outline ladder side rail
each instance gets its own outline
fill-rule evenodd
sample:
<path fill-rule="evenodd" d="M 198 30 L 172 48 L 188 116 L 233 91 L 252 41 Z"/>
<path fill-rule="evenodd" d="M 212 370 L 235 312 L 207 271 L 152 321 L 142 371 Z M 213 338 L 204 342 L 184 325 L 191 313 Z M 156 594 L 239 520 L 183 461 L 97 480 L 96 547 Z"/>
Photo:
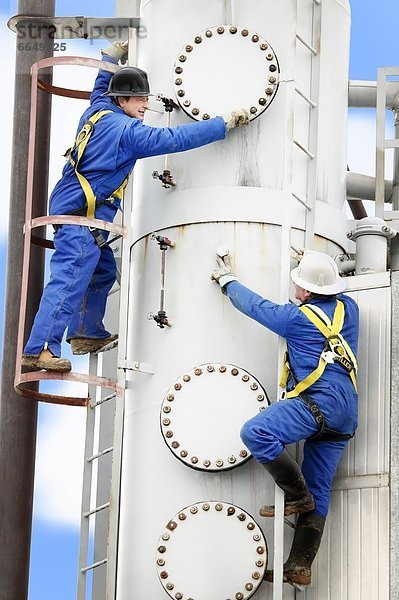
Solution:
<path fill-rule="evenodd" d="M 128 295 L 130 276 L 130 260 L 132 243 L 130 221 L 132 209 L 131 192 L 133 181 L 132 177 L 126 189 L 123 217 L 126 222 L 127 234 L 122 243 L 121 279 L 120 285 L 119 327 L 118 350 L 118 362 L 117 373 L 118 389 L 115 402 L 113 447 L 110 492 L 110 504 L 107 550 L 108 557 L 106 579 L 106 599 L 113 600 L 116 596 L 117 572 L 117 553 L 119 518 L 119 506 L 122 460 L 123 426 L 124 422 L 124 393 L 126 374 L 124 367 L 126 363 L 127 351 L 128 316 Z"/>
<path fill-rule="evenodd" d="M 290 192 L 287 196 L 290 200 L 284 203 L 283 210 L 281 232 L 280 259 L 280 295 L 279 299 L 281 303 L 287 302 L 289 297 L 289 281 L 291 246 L 291 236 L 293 205 L 295 201 L 292 195 L 294 159 L 294 126 L 296 86 L 295 82 L 297 45 L 295 41 L 296 31 L 293 27 L 294 42 L 291 47 L 291 51 L 287 58 L 287 71 L 295 75 L 286 82 L 286 122 L 291 124 L 285 131 L 285 143 L 286 151 L 284 157 L 284 175 L 282 184 L 284 189 Z M 273 560 L 274 581 L 272 592 L 272 600 L 283 600 L 283 581 L 284 539 L 284 493 L 275 483 L 274 490 L 275 515 L 274 519 Z M 281 366 L 285 349 L 285 340 L 279 337 L 277 363 Z M 281 391 L 276 381 L 276 399 L 278 399 Z M 300 0 L 297 0 L 296 7 L 297 13 Z"/>
<path fill-rule="evenodd" d="M 80 533 L 79 554 L 78 583 L 77 600 L 86 600 L 87 596 L 87 571 L 90 535 L 90 518 L 84 515 L 90 511 L 91 503 L 92 482 L 93 470 L 93 461 L 88 459 L 93 456 L 94 452 L 96 416 L 96 408 L 92 405 L 92 401 L 96 399 L 96 385 L 89 385 L 89 400 L 87 408 L 85 441 L 82 496 Z M 90 362 L 89 371 L 90 375 L 97 375 L 97 364 L 98 360 L 97 356 L 90 356 Z"/>
<path fill-rule="evenodd" d="M 122 244 L 122 257 L 120 291 L 119 324 L 118 354 L 118 366 L 117 371 L 118 389 L 115 402 L 113 446 L 110 491 L 110 504 L 107 549 L 106 598 L 112 600 L 116 597 L 117 569 L 117 553 L 119 518 L 120 491 L 122 460 L 123 429 L 124 419 L 124 392 L 126 372 L 119 364 L 125 365 L 127 352 L 128 304 L 128 295 L 130 275 L 131 237 L 131 228 L 128 226 L 128 233 Z M 130 219 L 131 213 L 131 182 L 128 186 L 125 198 L 130 198 L 124 204 L 124 219 Z"/>
<path fill-rule="evenodd" d="M 27 223 L 31 222 L 32 214 L 33 192 L 35 157 L 37 114 L 38 90 L 38 71 L 37 64 L 34 64 L 31 69 L 31 99 L 30 122 L 28 156 L 27 184 L 26 193 L 26 207 L 24 233 L 24 250 L 22 274 L 19 317 L 17 339 L 17 350 L 14 386 L 17 384 L 17 377 L 21 372 L 22 369 L 21 364 L 24 342 L 26 314 L 29 274 L 29 270 L 31 243 L 31 228 Z"/>
<path fill-rule="evenodd" d="M 317 196 L 318 140 L 319 109 L 321 54 L 322 7 L 323 9 L 323 3 L 313 5 L 312 46 L 319 50 L 311 55 L 311 78 L 310 97 L 314 100 L 315 106 L 309 106 L 309 125 L 308 148 L 315 158 L 308 162 L 306 202 L 312 209 L 306 212 L 305 248 L 313 249 L 314 245 L 314 239 L 315 217 Z"/>
<path fill-rule="evenodd" d="M 128 235 L 122 240 L 122 251 L 119 317 L 118 369 L 117 370 L 118 390 L 116 398 L 114 427 L 113 455 L 111 481 L 108 541 L 108 557 L 106 579 L 106 600 L 112 600 L 116 599 L 117 581 L 118 530 L 119 526 L 120 496 L 123 436 L 125 401 L 124 391 L 126 382 L 126 372 L 122 367 L 127 361 L 128 309 L 128 296 L 130 277 L 130 270 L 132 239 L 131 217 L 132 213 L 132 197 L 133 175 L 125 192 L 123 219 Z M 129 28 L 129 56 L 128 64 L 137 67 L 138 39 L 133 28 Z"/>
<path fill-rule="evenodd" d="M 99 426 L 98 430 L 98 452 L 93 457 L 97 464 L 97 475 L 92 492 L 95 497 L 95 507 L 103 506 L 110 507 L 110 495 L 113 455 L 114 427 L 116 393 L 104 403 L 104 397 L 97 401 Z M 94 554 L 93 558 L 94 564 L 101 563 L 102 567 L 93 569 L 91 595 L 96 600 L 105 600 L 107 571 L 104 556 L 108 560 L 108 535 L 110 514 L 108 509 L 96 512 L 93 518 L 94 526 Z M 115 283 L 113 290 L 108 294 L 106 318 L 107 329 L 114 333 L 119 331 L 120 278 L 118 284 Z M 99 354 L 98 371 L 104 377 L 111 376 L 116 378 L 117 368 L 117 350 Z M 117 245 L 113 249 L 114 253 L 121 254 L 121 243 L 119 239 Z M 118 212 L 118 219 L 121 219 L 122 213 Z"/>

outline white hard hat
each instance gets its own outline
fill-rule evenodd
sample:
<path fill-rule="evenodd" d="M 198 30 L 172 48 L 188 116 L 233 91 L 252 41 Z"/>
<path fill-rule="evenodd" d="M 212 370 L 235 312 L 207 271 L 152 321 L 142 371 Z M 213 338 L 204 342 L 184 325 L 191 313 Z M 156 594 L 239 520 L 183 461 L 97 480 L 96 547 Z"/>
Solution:
<path fill-rule="evenodd" d="M 314 251 L 305 251 L 304 255 L 298 266 L 292 270 L 291 275 L 292 281 L 299 286 L 306 290 L 323 295 L 333 295 L 343 291 L 347 287 L 344 279 L 340 277 L 337 266 L 332 258 L 326 254 Z"/>

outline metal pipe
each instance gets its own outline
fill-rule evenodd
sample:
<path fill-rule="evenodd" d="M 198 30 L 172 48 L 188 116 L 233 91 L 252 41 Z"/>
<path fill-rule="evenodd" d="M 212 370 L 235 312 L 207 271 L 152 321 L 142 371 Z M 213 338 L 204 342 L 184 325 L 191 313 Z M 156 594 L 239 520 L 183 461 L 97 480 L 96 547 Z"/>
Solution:
<path fill-rule="evenodd" d="M 169 128 L 170 128 L 171 122 L 171 112 L 169 111 L 168 110 L 166 114 L 167 116 L 167 122 L 166 127 Z M 165 156 L 164 167 L 164 169 L 165 171 L 169 169 L 168 164 L 169 155 L 167 153 Z"/>
<path fill-rule="evenodd" d="M 352 213 L 353 218 L 357 220 L 364 218 L 368 216 L 367 212 L 364 207 L 363 203 L 361 199 L 357 199 L 347 198 L 347 201 Z"/>
<path fill-rule="evenodd" d="M 341 258 L 340 256 L 340 261 L 337 265 L 340 273 L 341 274 L 345 275 L 346 274 L 355 272 L 356 267 L 356 263 L 355 259 L 347 259 L 344 254 Z"/>
<path fill-rule="evenodd" d="M 165 280 L 166 258 L 166 250 L 161 250 L 161 269 L 160 290 L 160 311 L 164 311 L 165 295 Z"/>
<path fill-rule="evenodd" d="M 358 199 L 375 201 L 375 177 L 365 175 L 353 172 L 348 172 L 346 176 L 346 181 L 347 197 L 350 199 Z M 385 202 L 391 202 L 393 182 L 385 179 Z"/>
<path fill-rule="evenodd" d="M 399 206 L 399 148 L 394 148 L 393 165 L 393 176 L 392 199 L 392 210 L 398 210 Z M 399 270 L 399 241 L 396 235 L 396 237 L 392 239 L 390 251 L 391 261 L 391 269 L 396 271 Z M 399 139 L 399 106 L 397 110 L 394 111 L 394 129 L 395 139 Z"/>
<path fill-rule="evenodd" d="M 377 81 L 366 81 L 350 80 L 348 90 L 348 106 L 351 108 L 376 108 L 377 98 Z M 387 82 L 386 108 L 393 110 L 399 109 L 399 82 Z"/>
<path fill-rule="evenodd" d="M 26 181 L 30 103 L 30 69 L 33 63 L 42 58 L 53 55 L 53 43 L 48 30 L 38 21 L 30 22 L 28 30 L 22 21 L 18 27 L 16 46 L 15 99 L 13 134 L 13 150 L 7 276 L 0 415 L 0 567 L 1 577 L 0 600 L 27 599 L 28 588 L 32 510 L 37 419 L 37 403 L 16 394 L 14 390 L 14 377 L 16 350 L 16 337 L 24 244 L 22 230 L 25 214 Z M 51 104 L 50 95 L 40 91 L 37 147 L 40 151 L 41 160 L 37 162 L 35 172 L 34 205 L 34 216 L 46 213 L 46 193 L 48 182 L 48 162 Z M 32 251 L 32 266 L 29 291 L 30 302 L 27 313 L 26 326 L 30 328 L 40 299 L 44 269 L 44 250 L 36 246 Z M 55 0 L 38 0 L 34 3 L 28 0 L 19 0 L 17 13 L 41 16 L 55 16 Z M 45 82 L 51 85 L 51 74 L 45 74 Z M 33 37 L 41 43 L 31 44 Z"/>

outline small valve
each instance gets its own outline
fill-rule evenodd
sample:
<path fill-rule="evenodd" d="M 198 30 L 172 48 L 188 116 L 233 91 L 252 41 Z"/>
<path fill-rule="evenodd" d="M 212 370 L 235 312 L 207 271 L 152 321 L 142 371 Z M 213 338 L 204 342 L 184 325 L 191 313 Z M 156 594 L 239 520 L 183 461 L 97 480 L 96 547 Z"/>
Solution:
<path fill-rule="evenodd" d="M 159 179 L 162 183 L 164 188 L 175 187 L 176 187 L 177 183 L 177 182 L 172 176 L 169 170 L 165 169 L 161 174 L 157 171 L 153 171 L 152 176 L 155 179 Z"/>
<path fill-rule="evenodd" d="M 161 250 L 167 250 L 170 246 L 170 248 L 174 248 L 176 244 L 176 242 L 172 240 L 165 236 L 157 235 L 154 232 L 149 239 L 157 241 L 159 245 Z"/>
<path fill-rule="evenodd" d="M 170 327 L 171 327 L 171 323 L 169 321 L 165 311 L 161 310 L 156 314 L 152 313 L 148 313 L 148 319 L 150 320 L 154 320 L 157 324 L 162 330 L 165 326 Z"/>
<path fill-rule="evenodd" d="M 173 99 L 165 97 L 160 93 L 156 95 L 156 99 L 157 101 L 161 101 L 164 105 L 165 112 L 171 112 L 175 109 L 179 109 L 179 105 L 175 103 Z"/>

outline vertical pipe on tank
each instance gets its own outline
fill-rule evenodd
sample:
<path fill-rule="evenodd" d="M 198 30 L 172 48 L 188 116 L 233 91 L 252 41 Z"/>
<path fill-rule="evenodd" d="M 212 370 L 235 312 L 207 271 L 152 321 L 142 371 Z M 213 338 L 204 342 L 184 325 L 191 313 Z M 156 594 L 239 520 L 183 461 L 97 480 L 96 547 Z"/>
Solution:
<path fill-rule="evenodd" d="M 354 230 L 348 233 L 348 237 L 356 242 L 356 274 L 360 275 L 368 273 L 377 273 L 386 271 L 387 266 L 388 240 L 394 238 L 396 231 L 386 225 L 384 220 L 377 217 L 367 217 L 358 221 Z"/>
<path fill-rule="evenodd" d="M 30 69 L 33 63 L 53 54 L 53 42 L 47 26 L 40 22 L 40 16 L 51 16 L 55 14 L 55 0 L 37 0 L 34 4 L 28 0 L 19 0 L 18 14 L 36 15 L 39 19 L 27 23 L 23 21 L 19 23 L 16 44 L 15 99 L 13 134 L 13 152 L 7 271 L 6 298 L 0 414 L 0 569 L 1 576 L 0 599 L 5 600 L 27 598 L 29 568 L 37 415 L 37 402 L 23 398 L 15 393 L 13 383 L 14 377 L 23 251 L 23 225 L 25 217 L 26 179 L 28 152 L 30 101 Z M 50 120 L 50 95 L 39 92 L 37 147 L 40 151 L 41 160 L 36 162 L 33 204 L 34 216 L 46 214 Z M 26 322 L 27 328 L 31 326 L 41 293 L 44 269 L 44 253 L 43 249 L 33 248 L 29 292 L 29 303 Z M 45 82 L 51 83 L 51 75 L 44 75 Z"/>

